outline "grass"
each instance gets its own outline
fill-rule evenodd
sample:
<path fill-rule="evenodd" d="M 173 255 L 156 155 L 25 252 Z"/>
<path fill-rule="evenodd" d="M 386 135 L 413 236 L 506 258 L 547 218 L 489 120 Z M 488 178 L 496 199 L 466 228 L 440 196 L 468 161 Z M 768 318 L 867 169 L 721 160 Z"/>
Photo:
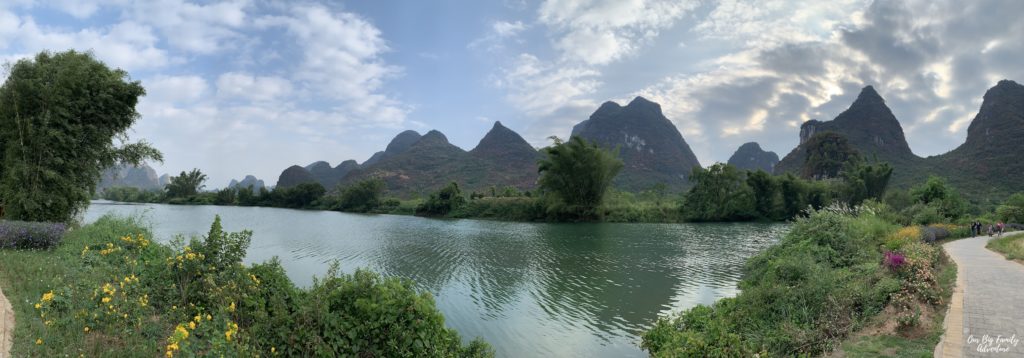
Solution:
<path fill-rule="evenodd" d="M 1024 264 L 1024 234 L 1017 234 L 1013 235 L 1005 236 L 997 239 L 990 240 L 986 246 L 986 248 L 1002 254 L 1009 260 L 1013 260 L 1020 263 Z"/>
<path fill-rule="evenodd" d="M 88 265 L 80 256 L 83 247 L 102 244 L 120 236 L 142 233 L 148 236 L 149 232 L 137 219 L 119 220 L 104 218 L 94 224 L 70 231 L 62 243 L 52 250 L 0 250 L 0 286 L 13 308 L 16 319 L 12 355 L 16 357 L 45 357 L 60 356 L 121 357 L 128 356 L 153 357 L 162 353 L 160 346 L 171 326 L 156 321 L 144 326 L 144 331 L 137 334 L 104 334 L 84 335 L 81 327 L 62 325 L 46 326 L 33 306 L 43 294 L 54 288 L 77 282 L 99 282 L 109 278 L 113 273 L 113 269 L 99 265 Z M 38 339 L 43 343 L 36 345 Z"/>
<path fill-rule="evenodd" d="M 935 313 L 927 323 L 918 331 L 908 336 L 889 332 L 882 334 L 856 334 L 842 344 L 839 351 L 832 355 L 836 356 L 857 357 L 932 357 L 936 346 L 939 342 L 944 331 L 943 324 L 950 299 L 953 292 L 957 275 L 957 268 L 955 263 L 944 255 L 941 262 L 937 280 L 942 292 L 942 304 L 933 308 Z M 883 325 L 889 317 L 885 312 L 874 318 L 874 325 Z"/>

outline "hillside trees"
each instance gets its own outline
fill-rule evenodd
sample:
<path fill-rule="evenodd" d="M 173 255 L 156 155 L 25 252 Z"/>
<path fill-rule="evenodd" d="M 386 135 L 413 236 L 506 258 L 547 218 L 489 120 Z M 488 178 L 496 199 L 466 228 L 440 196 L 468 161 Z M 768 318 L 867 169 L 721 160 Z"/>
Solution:
<path fill-rule="evenodd" d="M 57 53 L 43 52 L 30 59 L 22 59 L 7 68 L 9 75 L 0 89 L 0 207 L 5 219 L 40 221 L 70 221 L 87 206 L 103 169 L 118 163 L 140 164 L 145 159 L 162 160 L 162 154 L 144 141 L 129 143 L 126 131 L 140 117 L 134 108 L 145 91 L 138 81 L 131 81 L 126 71 L 108 67 L 89 53 L 71 51 Z"/>
<path fill-rule="evenodd" d="M 623 167 L 623 163 L 618 157 L 616 151 L 602 148 L 598 144 L 589 142 L 575 135 L 565 142 L 555 137 L 550 138 L 555 142 L 552 146 L 542 149 L 543 156 L 538 162 L 540 177 L 538 181 L 539 187 L 554 199 L 549 211 L 559 211 L 581 217 L 588 217 L 594 215 L 595 209 L 602 204 L 605 195 L 613 180 Z"/>
<path fill-rule="evenodd" d="M 197 195 L 205 186 L 204 182 L 207 180 L 207 176 L 198 169 L 194 169 L 189 172 L 182 171 L 180 175 L 170 178 L 170 182 L 165 187 L 167 198 L 188 198 Z"/>

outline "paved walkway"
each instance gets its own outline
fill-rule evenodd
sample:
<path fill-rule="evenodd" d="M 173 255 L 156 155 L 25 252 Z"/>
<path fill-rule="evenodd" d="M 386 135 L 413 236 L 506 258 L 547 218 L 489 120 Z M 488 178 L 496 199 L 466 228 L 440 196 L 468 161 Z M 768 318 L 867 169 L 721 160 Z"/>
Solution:
<path fill-rule="evenodd" d="M 946 243 L 942 246 L 958 266 L 957 284 L 944 325 L 946 333 L 936 350 L 936 355 L 944 357 L 1024 357 L 1024 265 L 1007 260 L 1002 255 L 984 248 L 990 237 L 975 237 Z"/>
<path fill-rule="evenodd" d="M 0 290 L 0 358 L 5 358 L 10 357 L 10 352 L 13 341 L 14 328 L 15 322 L 14 313 L 11 304 L 3 294 L 2 290 Z"/>

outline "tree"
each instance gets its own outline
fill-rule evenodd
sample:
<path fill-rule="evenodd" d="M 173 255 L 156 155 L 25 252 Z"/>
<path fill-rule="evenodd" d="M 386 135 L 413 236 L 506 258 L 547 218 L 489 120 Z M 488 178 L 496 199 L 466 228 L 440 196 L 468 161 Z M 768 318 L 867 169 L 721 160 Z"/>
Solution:
<path fill-rule="evenodd" d="M 758 170 L 755 172 L 748 172 L 746 181 L 748 186 L 752 189 L 755 204 L 755 208 L 761 218 L 772 219 L 777 218 L 778 214 L 775 205 L 778 190 L 778 186 L 774 177 L 762 170 Z"/>
<path fill-rule="evenodd" d="M 20 60 L 7 68 L 9 75 L 0 90 L 0 213 L 4 213 L 6 219 L 37 221 L 69 221 L 88 206 L 103 169 L 119 163 L 139 164 L 146 159 L 162 161 L 161 153 L 144 142 L 129 143 L 126 132 L 140 116 L 134 108 L 145 91 L 138 81 L 130 81 L 126 71 L 111 69 L 88 53 L 72 51 L 58 53 L 42 52 L 33 59 Z"/>
<path fill-rule="evenodd" d="M 237 189 L 236 200 L 238 205 L 249 206 L 256 205 L 259 203 L 253 193 L 253 186 L 245 186 Z"/>
<path fill-rule="evenodd" d="M 226 188 L 218 191 L 214 202 L 217 205 L 231 205 L 235 203 L 236 196 L 236 192 L 234 188 Z"/>
<path fill-rule="evenodd" d="M 948 186 L 943 178 L 935 176 L 930 176 L 925 183 L 911 188 L 910 193 L 915 202 L 925 205 L 934 207 L 942 217 L 953 220 L 957 219 L 966 212 L 966 204 L 959 194 L 952 187 Z"/>
<path fill-rule="evenodd" d="M 542 149 L 543 157 L 538 161 L 539 187 L 555 197 L 570 212 L 585 216 L 591 215 L 602 202 L 613 180 L 624 165 L 615 151 L 602 148 L 577 136 L 572 136 L 568 142 L 563 142 L 556 137 L 550 137 L 555 142 L 552 146 Z"/>
<path fill-rule="evenodd" d="M 808 194 L 807 183 L 790 173 L 788 173 L 779 178 L 779 187 L 783 205 L 783 213 L 786 218 L 792 218 L 797 216 L 805 209 L 808 204 L 807 195 Z"/>
<path fill-rule="evenodd" d="M 362 212 L 368 212 L 380 206 L 381 202 L 381 198 L 386 184 L 381 179 L 368 179 L 356 183 L 344 189 L 342 192 L 340 201 L 336 209 L 343 211 Z"/>
<path fill-rule="evenodd" d="M 451 182 L 450 184 L 436 192 L 431 194 L 428 199 L 416 208 L 416 215 L 433 216 L 443 216 L 465 204 L 466 200 L 462 195 L 457 183 Z"/>
<path fill-rule="evenodd" d="M 205 187 L 204 183 L 208 177 L 198 169 L 194 169 L 187 173 L 182 171 L 180 175 L 175 177 L 170 177 L 170 182 L 166 185 L 165 189 L 169 198 L 188 198 L 194 196 Z"/>
<path fill-rule="evenodd" d="M 801 171 L 801 176 L 806 179 L 819 179 L 838 178 L 849 165 L 860 161 L 860 156 L 844 136 L 833 132 L 823 132 L 813 136 L 802 145 L 806 154 L 806 158 Z"/>
<path fill-rule="evenodd" d="M 757 217 L 753 190 L 746 182 L 744 173 L 731 165 L 718 163 L 706 169 L 695 167 L 692 172 L 690 179 L 694 185 L 685 195 L 683 208 L 684 216 L 693 221 L 731 221 L 750 220 Z"/>
<path fill-rule="evenodd" d="M 893 172 L 893 168 L 888 163 L 870 164 L 858 163 L 853 163 L 851 168 L 844 172 L 844 188 L 848 203 L 851 205 L 858 205 L 868 199 L 882 200 L 889 181 Z"/>
<path fill-rule="evenodd" d="M 306 182 L 289 188 L 279 189 L 273 191 L 280 194 L 277 198 L 277 205 L 292 208 L 307 208 L 315 201 L 320 198 L 326 193 L 326 189 L 320 183 L 312 182 Z"/>

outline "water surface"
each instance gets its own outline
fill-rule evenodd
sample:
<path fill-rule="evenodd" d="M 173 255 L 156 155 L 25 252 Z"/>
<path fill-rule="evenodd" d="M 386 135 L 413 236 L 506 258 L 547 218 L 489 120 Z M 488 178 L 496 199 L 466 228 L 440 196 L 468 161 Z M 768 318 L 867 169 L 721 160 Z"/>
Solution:
<path fill-rule="evenodd" d="M 206 232 L 215 215 L 220 215 L 226 231 L 253 230 L 254 235 L 245 261 L 261 262 L 277 256 L 293 281 L 302 286 L 311 284 L 313 275 L 322 276 L 331 262 L 337 261 L 346 273 L 363 266 L 386 275 L 410 278 L 422 289 L 432 293 L 448 324 L 468 339 L 478 335 L 490 343 L 501 357 L 608 357 L 645 356 L 639 348 L 639 334 L 659 316 L 737 294 L 736 286 L 744 260 L 775 243 L 788 227 L 781 224 L 738 223 L 732 224 L 560 224 L 520 223 L 474 220 L 439 220 L 406 216 L 353 214 L 254 207 L 143 205 L 94 201 L 84 216 L 88 224 L 104 214 L 141 215 L 150 223 L 157 240 L 167 242 L 176 235 L 200 235 Z"/>

